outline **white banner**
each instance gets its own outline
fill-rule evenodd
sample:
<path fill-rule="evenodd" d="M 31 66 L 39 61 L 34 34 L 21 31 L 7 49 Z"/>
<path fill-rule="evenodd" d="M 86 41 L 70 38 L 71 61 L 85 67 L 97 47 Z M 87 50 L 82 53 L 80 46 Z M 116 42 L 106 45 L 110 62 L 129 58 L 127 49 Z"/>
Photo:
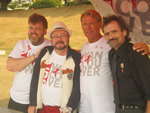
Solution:
<path fill-rule="evenodd" d="M 103 16 L 105 16 L 109 14 L 116 14 L 124 20 L 128 26 L 130 30 L 130 33 L 131 41 L 135 43 L 136 42 L 142 42 L 142 41 L 149 45 L 150 45 L 150 0 L 91 0 L 91 1 L 93 5 L 99 13 Z"/>

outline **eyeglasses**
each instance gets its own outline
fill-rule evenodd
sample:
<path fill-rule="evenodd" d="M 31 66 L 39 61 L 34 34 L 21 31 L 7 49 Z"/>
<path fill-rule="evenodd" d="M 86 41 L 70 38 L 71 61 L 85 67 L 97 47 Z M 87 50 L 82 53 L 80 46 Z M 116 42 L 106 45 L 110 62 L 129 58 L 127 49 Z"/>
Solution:
<path fill-rule="evenodd" d="M 43 29 L 45 28 L 41 28 L 35 27 L 37 28 L 29 27 L 28 26 L 28 30 L 32 30 L 39 31 Z"/>
<path fill-rule="evenodd" d="M 51 38 L 55 39 L 59 39 L 59 36 L 62 40 L 63 39 L 69 36 L 70 35 L 62 35 L 58 36 L 54 36 Z"/>

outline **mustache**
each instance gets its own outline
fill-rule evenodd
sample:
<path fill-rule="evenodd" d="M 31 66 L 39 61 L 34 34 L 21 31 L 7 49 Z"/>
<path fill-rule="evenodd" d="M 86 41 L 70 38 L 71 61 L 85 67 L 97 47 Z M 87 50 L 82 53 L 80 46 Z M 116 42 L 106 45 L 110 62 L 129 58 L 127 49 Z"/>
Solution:
<path fill-rule="evenodd" d="M 55 45 L 59 43 L 65 44 L 63 43 L 65 42 L 60 41 L 55 44 Z"/>
<path fill-rule="evenodd" d="M 108 43 L 114 40 L 119 40 L 116 38 L 111 38 L 113 39 L 109 39 L 108 42 Z"/>

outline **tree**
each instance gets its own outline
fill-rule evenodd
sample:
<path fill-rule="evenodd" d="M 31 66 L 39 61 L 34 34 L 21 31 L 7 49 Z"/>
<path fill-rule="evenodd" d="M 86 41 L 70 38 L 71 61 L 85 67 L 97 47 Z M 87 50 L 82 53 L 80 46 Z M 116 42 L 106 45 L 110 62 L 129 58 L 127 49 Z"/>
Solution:
<path fill-rule="evenodd" d="M 21 0 L 19 0 L 19 4 L 21 4 Z"/>
<path fill-rule="evenodd" d="M 0 0 L 1 4 L 1 10 L 7 10 L 7 5 L 12 1 L 10 0 Z"/>

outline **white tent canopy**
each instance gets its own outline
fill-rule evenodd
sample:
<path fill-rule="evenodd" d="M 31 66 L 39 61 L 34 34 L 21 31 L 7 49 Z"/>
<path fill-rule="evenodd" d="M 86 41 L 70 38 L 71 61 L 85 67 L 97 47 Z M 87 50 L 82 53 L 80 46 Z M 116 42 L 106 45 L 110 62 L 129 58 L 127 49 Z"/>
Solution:
<path fill-rule="evenodd" d="M 140 42 L 142 41 L 149 45 L 150 45 L 150 0 L 91 0 L 92 3 L 98 12 L 103 16 L 105 16 L 109 14 L 115 14 L 122 18 L 127 24 L 129 26 L 130 32 L 131 41 L 134 42 Z"/>

